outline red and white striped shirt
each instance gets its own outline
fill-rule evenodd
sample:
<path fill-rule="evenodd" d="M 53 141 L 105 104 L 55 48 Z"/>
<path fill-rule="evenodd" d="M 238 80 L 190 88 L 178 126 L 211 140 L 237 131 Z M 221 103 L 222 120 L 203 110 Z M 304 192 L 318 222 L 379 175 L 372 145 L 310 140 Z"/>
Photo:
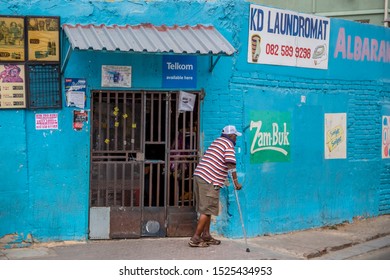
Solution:
<path fill-rule="evenodd" d="M 230 163 L 235 165 L 236 163 L 234 145 L 233 141 L 223 136 L 221 136 L 212 142 L 210 146 L 206 151 L 204 155 L 194 171 L 194 176 L 199 176 L 207 182 L 222 187 L 224 184 L 228 174 L 227 164 Z"/>

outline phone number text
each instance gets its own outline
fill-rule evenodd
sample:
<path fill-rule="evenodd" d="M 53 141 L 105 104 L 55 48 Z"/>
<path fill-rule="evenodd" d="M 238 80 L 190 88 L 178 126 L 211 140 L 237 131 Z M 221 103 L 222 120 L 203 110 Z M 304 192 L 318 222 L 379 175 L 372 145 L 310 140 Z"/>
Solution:
<path fill-rule="evenodd" d="M 287 57 L 291 57 L 295 56 L 296 58 L 309 59 L 310 59 L 311 55 L 311 49 L 309 48 L 299 47 L 295 47 L 287 45 L 270 44 L 266 44 L 266 54 L 270 55 Z"/>

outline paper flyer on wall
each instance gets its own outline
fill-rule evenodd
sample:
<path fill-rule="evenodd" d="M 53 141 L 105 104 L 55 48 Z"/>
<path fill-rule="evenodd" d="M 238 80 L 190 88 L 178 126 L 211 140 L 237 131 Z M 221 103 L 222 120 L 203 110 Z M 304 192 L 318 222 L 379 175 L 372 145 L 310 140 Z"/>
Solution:
<path fill-rule="evenodd" d="M 65 79 L 66 101 L 66 105 L 69 107 L 77 107 L 83 109 L 85 108 L 86 96 L 86 81 L 85 79 L 73 78 L 67 78 Z"/>
<path fill-rule="evenodd" d="M 325 155 L 325 159 L 345 159 L 347 155 L 347 122 L 346 124 L 347 117 L 346 113 L 326 113 L 325 116 L 325 125 L 324 138 L 325 142 L 324 145 Z"/>
<path fill-rule="evenodd" d="M 73 129 L 77 131 L 83 130 L 84 124 L 88 122 L 88 112 L 83 110 L 74 110 L 73 113 Z"/>
<path fill-rule="evenodd" d="M 131 78 L 132 73 L 132 69 L 131 66 L 123 66 L 107 65 L 103 65 L 102 68 L 102 75 L 101 86 L 104 87 L 131 87 L 132 77 Z"/>
<path fill-rule="evenodd" d="M 57 130 L 58 128 L 58 113 L 45 113 L 43 114 L 35 114 L 35 126 L 36 130 Z"/>

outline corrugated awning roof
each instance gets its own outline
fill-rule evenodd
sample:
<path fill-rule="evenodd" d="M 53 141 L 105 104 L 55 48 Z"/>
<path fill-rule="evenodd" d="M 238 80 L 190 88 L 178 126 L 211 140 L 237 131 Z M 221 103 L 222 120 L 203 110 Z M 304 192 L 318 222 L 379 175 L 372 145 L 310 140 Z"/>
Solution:
<path fill-rule="evenodd" d="M 90 24 L 86 25 L 75 24 L 77 25 L 64 24 L 62 27 L 69 41 L 71 48 L 81 50 L 109 51 L 132 52 L 157 53 L 192 54 L 205 55 L 232 55 L 235 51 L 231 44 L 212 26 L 207 26 L 199 24 L 195 26 L 179 26 L 175 25 L 170 27 L 165 25 L 157 26 L 150 24 L 129 25 L 123 26 L 114 25 L 112 26 Z"/>

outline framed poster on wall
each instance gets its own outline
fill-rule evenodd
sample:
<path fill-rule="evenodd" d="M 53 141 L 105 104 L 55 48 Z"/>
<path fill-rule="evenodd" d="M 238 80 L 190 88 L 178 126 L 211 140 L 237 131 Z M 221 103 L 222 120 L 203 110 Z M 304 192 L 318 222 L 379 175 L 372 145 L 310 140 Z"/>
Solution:
<path fill-rule="evenodd" d="M 28 49 L 28 61 L 46 61 L 59 62 L 60 58 L 59 41 L 59 35 L 60 37 L 59 28 L 60 26 L 59 17 L 27 17 L 27 35 L 28 41 L 27 40 Z"/>
<path fill-rule="evenodd" d="M 25 66 L 22 64 L 10 64 L 0 64 L 0 109 L 26 108 L 26 102 L 25 79 Z"/>
<path fill-rule="evenodd" d="M 25 42 L 24 37 L 25 33 L 24 18 L 22 17 L 8 17 L 0 16 L 0 61 L 25 61 Z"/>

